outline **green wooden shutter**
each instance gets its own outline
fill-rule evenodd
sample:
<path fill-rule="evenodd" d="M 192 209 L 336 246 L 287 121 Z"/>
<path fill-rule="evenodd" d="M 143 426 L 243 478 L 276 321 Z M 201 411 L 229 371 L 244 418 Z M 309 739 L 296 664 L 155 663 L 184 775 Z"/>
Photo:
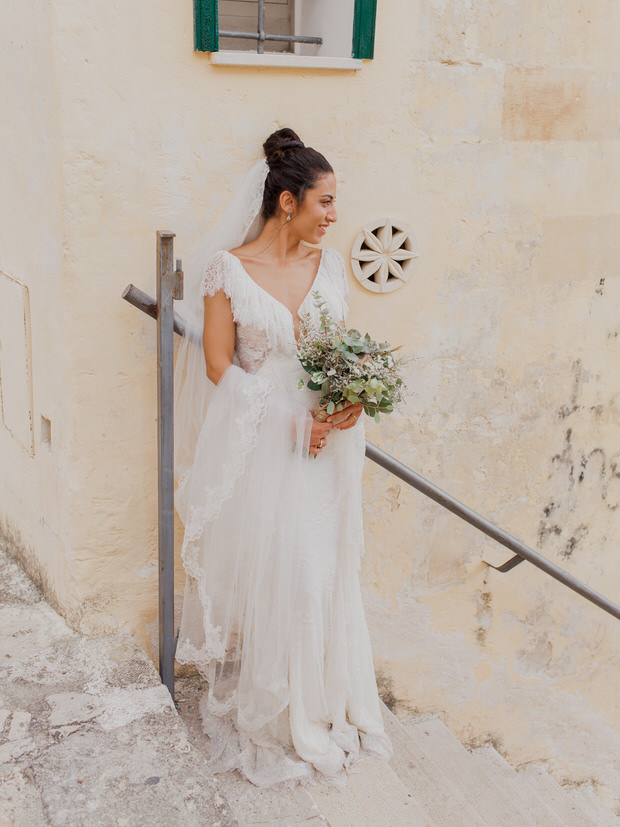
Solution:
<path fill-rule="evenodd" d="M 200 51 L 219 51 L 218 19 L 218 0 L 194 0 L 194 30 L 195 50 Z"/>
<path fill-rule="evenodd" d="M 372 59 L 374 55 L 375 24 L 376 14 L 377 0 L 355 0 L 352 54 L 353 58 L 359 58 Z"/>
<path fill-rule="evenodd" d="M 371 59 L 374 55 L 375 24 L 377 0 L 355 0 L 352 53 L 353 57 Z M 218 23 L 218 0 L 194 0 L 195 46 L 196 51 L 219 51 Z"/>

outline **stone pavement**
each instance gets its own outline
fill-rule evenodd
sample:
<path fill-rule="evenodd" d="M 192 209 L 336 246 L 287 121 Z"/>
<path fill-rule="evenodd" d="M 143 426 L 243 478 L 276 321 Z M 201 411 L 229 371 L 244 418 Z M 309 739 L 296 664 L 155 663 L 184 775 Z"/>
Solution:
<path fill-rule="evenodd" d="M 178 715 L 149 658 L 129 634 L 87 638 L 69 629 L 14 562 L 0 551 L 0 827 L 201 827 L 209 825 L 256 827 L 289 827 L 303 823 L 339 827 L 522 827 L 617 827 L 620 820 L 589 791 L 563 789 L 539 766 L 517 774 L 490 746 L 468 752 L 436 718 L 423 716 L 403 726 L 385 707 L 383 718 L 395 749 L 391 764 L 376 759 L 360 763 L 342 790 L 318 786 L 259 790 L 235 773 L 226 773 L 213 780 L 207 767 L 208 741 L 203 735 L 197 703 L 203 688 L 198 677 L 187 676 L 177 681 Z"/>
<path fill-rule="evenodd" d="M 124 827 L 170 825 L 194 826 L 235 824 L 228 804 L 208 772 L 205 756 L 190 743 L 186 727 L 177 713 L 150 659 L 131 636 L 122 634 L 89 639 L 71 630 L 10 558 L 0 551 L 0 827 Z"/>

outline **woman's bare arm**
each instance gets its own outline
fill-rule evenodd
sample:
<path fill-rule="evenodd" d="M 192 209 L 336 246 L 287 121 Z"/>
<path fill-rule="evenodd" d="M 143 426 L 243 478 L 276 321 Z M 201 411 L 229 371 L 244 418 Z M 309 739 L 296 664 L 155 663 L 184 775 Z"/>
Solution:
<path fill-rule="evenodd" d="M 220 290 L 213 296 L 204 296 L 204 317 L 203 344 L 208 378 L 217 385 L 225 372 L 233 363 L 235 339 L 235 326 L 230 303 L 224 292 Z M 333 426 L 330 422 L 320 422 L 313 418 L 311 429 L 309 449 L 310 453 L 316 454 L 320 453 Z"/>
<path fill-rule="evenodd" d="M 207 373 L 210 380 L 216 384 L 219 382 L 225 371 L 232 365 L 235 341 L 235 326 L 230 301 L 222 290 L 211 296 L 204 296 L 204 318 L 203 341 Z"/>

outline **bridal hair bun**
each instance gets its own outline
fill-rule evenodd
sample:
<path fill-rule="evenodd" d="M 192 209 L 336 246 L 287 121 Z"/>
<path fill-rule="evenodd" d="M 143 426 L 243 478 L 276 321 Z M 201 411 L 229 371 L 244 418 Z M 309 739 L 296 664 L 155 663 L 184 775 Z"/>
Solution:
<path fill-rule="evenodd" d="M 269 169 L 265 184 L 262 211 L 263 218 L 268 219 L 277 213 L 280 194 L 285 191 L 291 192 L 296 199 L 298 204 L 302 203 L 306 189 L 313 187 L 319 176 L 334 172 L 331 165 L 321 153 L 310 147 L 306 147 L 295 131 L 289 128 L 282 128 L 272 133 L 263 144 L 263 148 Z"/>
<path fill-rule="evenodd" d="M 291 128 L 283 128 L 276 131 L 269 136 L 263 144 L 263 148 L 267 162 L 270 168 L 283 161 L 287 150 L 298 149 L 303 149 L 304 145 L 297 134 Z"/>

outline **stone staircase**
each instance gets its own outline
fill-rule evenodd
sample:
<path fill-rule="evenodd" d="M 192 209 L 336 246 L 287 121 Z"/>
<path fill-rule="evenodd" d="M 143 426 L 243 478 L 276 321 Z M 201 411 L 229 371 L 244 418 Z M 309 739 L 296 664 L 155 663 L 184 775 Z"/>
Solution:
<path fill-rule="evenodd" d="M 211 777 L 207 763 L 209 744 L 202 731 L 197 707 L 203 684 L 197 675 L 177 679 L 177 713 L 149 658 L 129 634 L 90 639 L 71 630 L 46 602 L 13 561 L 0 551 L 0 827 L 185 827 L 326 824 L 335 827 L 394 827 L 398 825 L 485 826 L 498 827 L 620 825 L 620 820 L 604 807 L 591 788 L 565 791 L 545 772 L 533 766 L 518 774 L 489 746 L 469 753 L 436 718 L 415 720 L 404 725 L 385 708 L 385 724 L 396 751 L 390 764 L 377 760 L 363 762 L 348 778 L 345 790 L 315 787 L 260 791 L 235 773 Z"/>
<path fill-rule="evenodd" d="M 489 745 L 469 752 L 446 728 L 438 718 L 419 719 L 404 725 L 384 706 L 385 725 L 394 747 L 394 756 L 389 765 L 378 759 L 361 762 L 358 772 L 349 774 L 345 790 L 315 786 L 282 791 L 258 790 L 234 772 L 217 776 L 220 788 L 240 826 L 269 825 L 280 827 L 310 823 L 325 824 L 335 827 L 395 827 L 400 824 L 415 827 L 569 827 L 620 827 L 620 820 L 596 796 L 591 789 L 564 790 L 542 767 L 530 767 L 518 773 Z M 208 751 L 208 743 L 201 731 L 197 706 L 200 684 L 198 678 L 182 678 L 178 683 L 179 711 L 187 726 L 191 742 L 201 750 Z"/>

